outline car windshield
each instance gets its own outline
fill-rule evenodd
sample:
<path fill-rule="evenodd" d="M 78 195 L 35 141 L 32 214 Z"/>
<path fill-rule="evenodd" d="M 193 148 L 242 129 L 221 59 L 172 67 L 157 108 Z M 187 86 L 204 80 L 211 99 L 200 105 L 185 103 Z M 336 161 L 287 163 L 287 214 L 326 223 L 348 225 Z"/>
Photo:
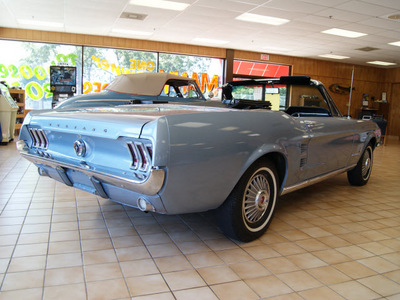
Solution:
<path fill-rule="evenodd" d="M 160 96 L 176 98 L 193 99 L 204 99 L 202 94 L 195 84 L 194 85 L 194 82 L 187 81 L 189 82 L 185 82 L 179 81 L 181 82 L 174 81 L 176 82 L 167 82 L 170 84 L 166 84 L 161 92 Z"/>

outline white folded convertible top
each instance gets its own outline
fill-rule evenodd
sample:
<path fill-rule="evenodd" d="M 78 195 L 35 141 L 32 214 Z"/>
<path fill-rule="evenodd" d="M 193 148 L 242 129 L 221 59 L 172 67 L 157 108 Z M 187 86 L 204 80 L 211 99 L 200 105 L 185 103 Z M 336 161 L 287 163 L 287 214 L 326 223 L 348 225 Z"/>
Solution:
<path fill-rule="evenodd" d="M 128 74 L 120 75 L 115 78 L 112 83 L 107 86 L 106 90 L 120 93 L 138 95 L 159 96 L 164 86 L 168 80 L 174 80 L 195 81 L 194 79 L 186 77 L 176 75 L 168 73 L 139 73 L 137 74 Z"/>

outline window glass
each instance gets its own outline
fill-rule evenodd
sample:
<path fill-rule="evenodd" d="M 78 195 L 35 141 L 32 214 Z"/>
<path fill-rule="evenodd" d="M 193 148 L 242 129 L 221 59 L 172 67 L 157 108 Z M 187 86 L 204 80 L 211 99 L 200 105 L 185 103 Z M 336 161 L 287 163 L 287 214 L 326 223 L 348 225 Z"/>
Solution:
<path fill-rule="evenodd" d="M 83 74 L 83 93 L 101 92 L 117 75 L 150 72 L 157 72 L 157 53 L 153 52 L 148 52 L 127 50 L 92 47 L 84 47 L 83 52 L 84 61 Z"/>
<path fill-rule="evenodd" d="M 25 90 L 26 95 L 25 100 L 25 108 L 29 110 L 36 109 L 50 109 L 52 106 L 52 93 L 50 89 L 50 65 L 57 65 L 76 66 L 78 70 L 81 70 L 82 55 L 82 46 L 76 46 L 42 43 L 28 42 L 10 41 L 0 40 L 0 80 L 5 82 L 11 87 L 20 87 Z M 81 93 L 81 85 L 82 81 L 81 72 L 77 72 L 77 93 Z"/>
<path fill-rule="evenodd" d="M 194 56 L 159 53 L 159 66 L 160 72 L 167 72 L 196 79 L 198 85 L 205 98 L 221 98 L 220 89 L 222 83 L 223 65 L 223 60 L 214 58 Z"/>

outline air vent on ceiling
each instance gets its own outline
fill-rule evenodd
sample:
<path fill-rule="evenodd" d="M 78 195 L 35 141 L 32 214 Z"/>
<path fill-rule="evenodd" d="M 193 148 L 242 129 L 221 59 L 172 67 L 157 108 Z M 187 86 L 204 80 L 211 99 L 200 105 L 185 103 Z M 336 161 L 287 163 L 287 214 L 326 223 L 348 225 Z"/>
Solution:
<path fill-rule="evenodd" d="M 369 47 L 365 47 L 356 49 L 357 50 L 367 52 L 378 50 L 379 50 L 379 48 Z"/>
<path fill-rule="evenodd" d="M 142 21 L 148 16 L 145 14 L 140 14 L 127 12 L 123 12 L 120 17 L 120 18 L 124 18 L 134 20 L 138 20 Z"/>

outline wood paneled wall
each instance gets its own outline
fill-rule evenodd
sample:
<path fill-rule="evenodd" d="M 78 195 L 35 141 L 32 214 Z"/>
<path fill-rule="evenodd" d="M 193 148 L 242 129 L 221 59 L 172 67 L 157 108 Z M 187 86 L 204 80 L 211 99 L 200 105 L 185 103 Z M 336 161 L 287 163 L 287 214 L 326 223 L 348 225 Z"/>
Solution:
<path fill-rule="evenodd" d="M 0 38 L 5 39 L 27 41 L 56 43 L 91 46 L 164 52 L 205 56 L 220 58 L 226 58 L 227 49 L 190 45 L 112 37 L 56 32 L 4 28 L 0 27 Z M 388 134 L 400 136 L 400 121 L 397 121 L 400 111 L 400 68 L 390 69 L 354 65 L 354 76 L 352 100 L 350 113 L 353 117 L 357 117 L 361 108 L 363 93 L 369 94 L 370 98 L 380 99 L 382 92 L 387 92 L 388 106 L 382 108 L 378 103 L 372 104 L 387 114 L 385 116 L 388 120 Z M 350 87 L 353 65 L 344 63 L 271 54 L 269 62 L 288 65 L 292 65 L 292 75 L 306 75 L 323 82 L 327 88 L 334 83 L 344 87 Z M 343 115 L 348 113 L 349 94 L 338 94 L 330 92 Z M 261 53 L 248 51 L 234 50 L 234 58 L 255 61 L 260 61 Z"/>

